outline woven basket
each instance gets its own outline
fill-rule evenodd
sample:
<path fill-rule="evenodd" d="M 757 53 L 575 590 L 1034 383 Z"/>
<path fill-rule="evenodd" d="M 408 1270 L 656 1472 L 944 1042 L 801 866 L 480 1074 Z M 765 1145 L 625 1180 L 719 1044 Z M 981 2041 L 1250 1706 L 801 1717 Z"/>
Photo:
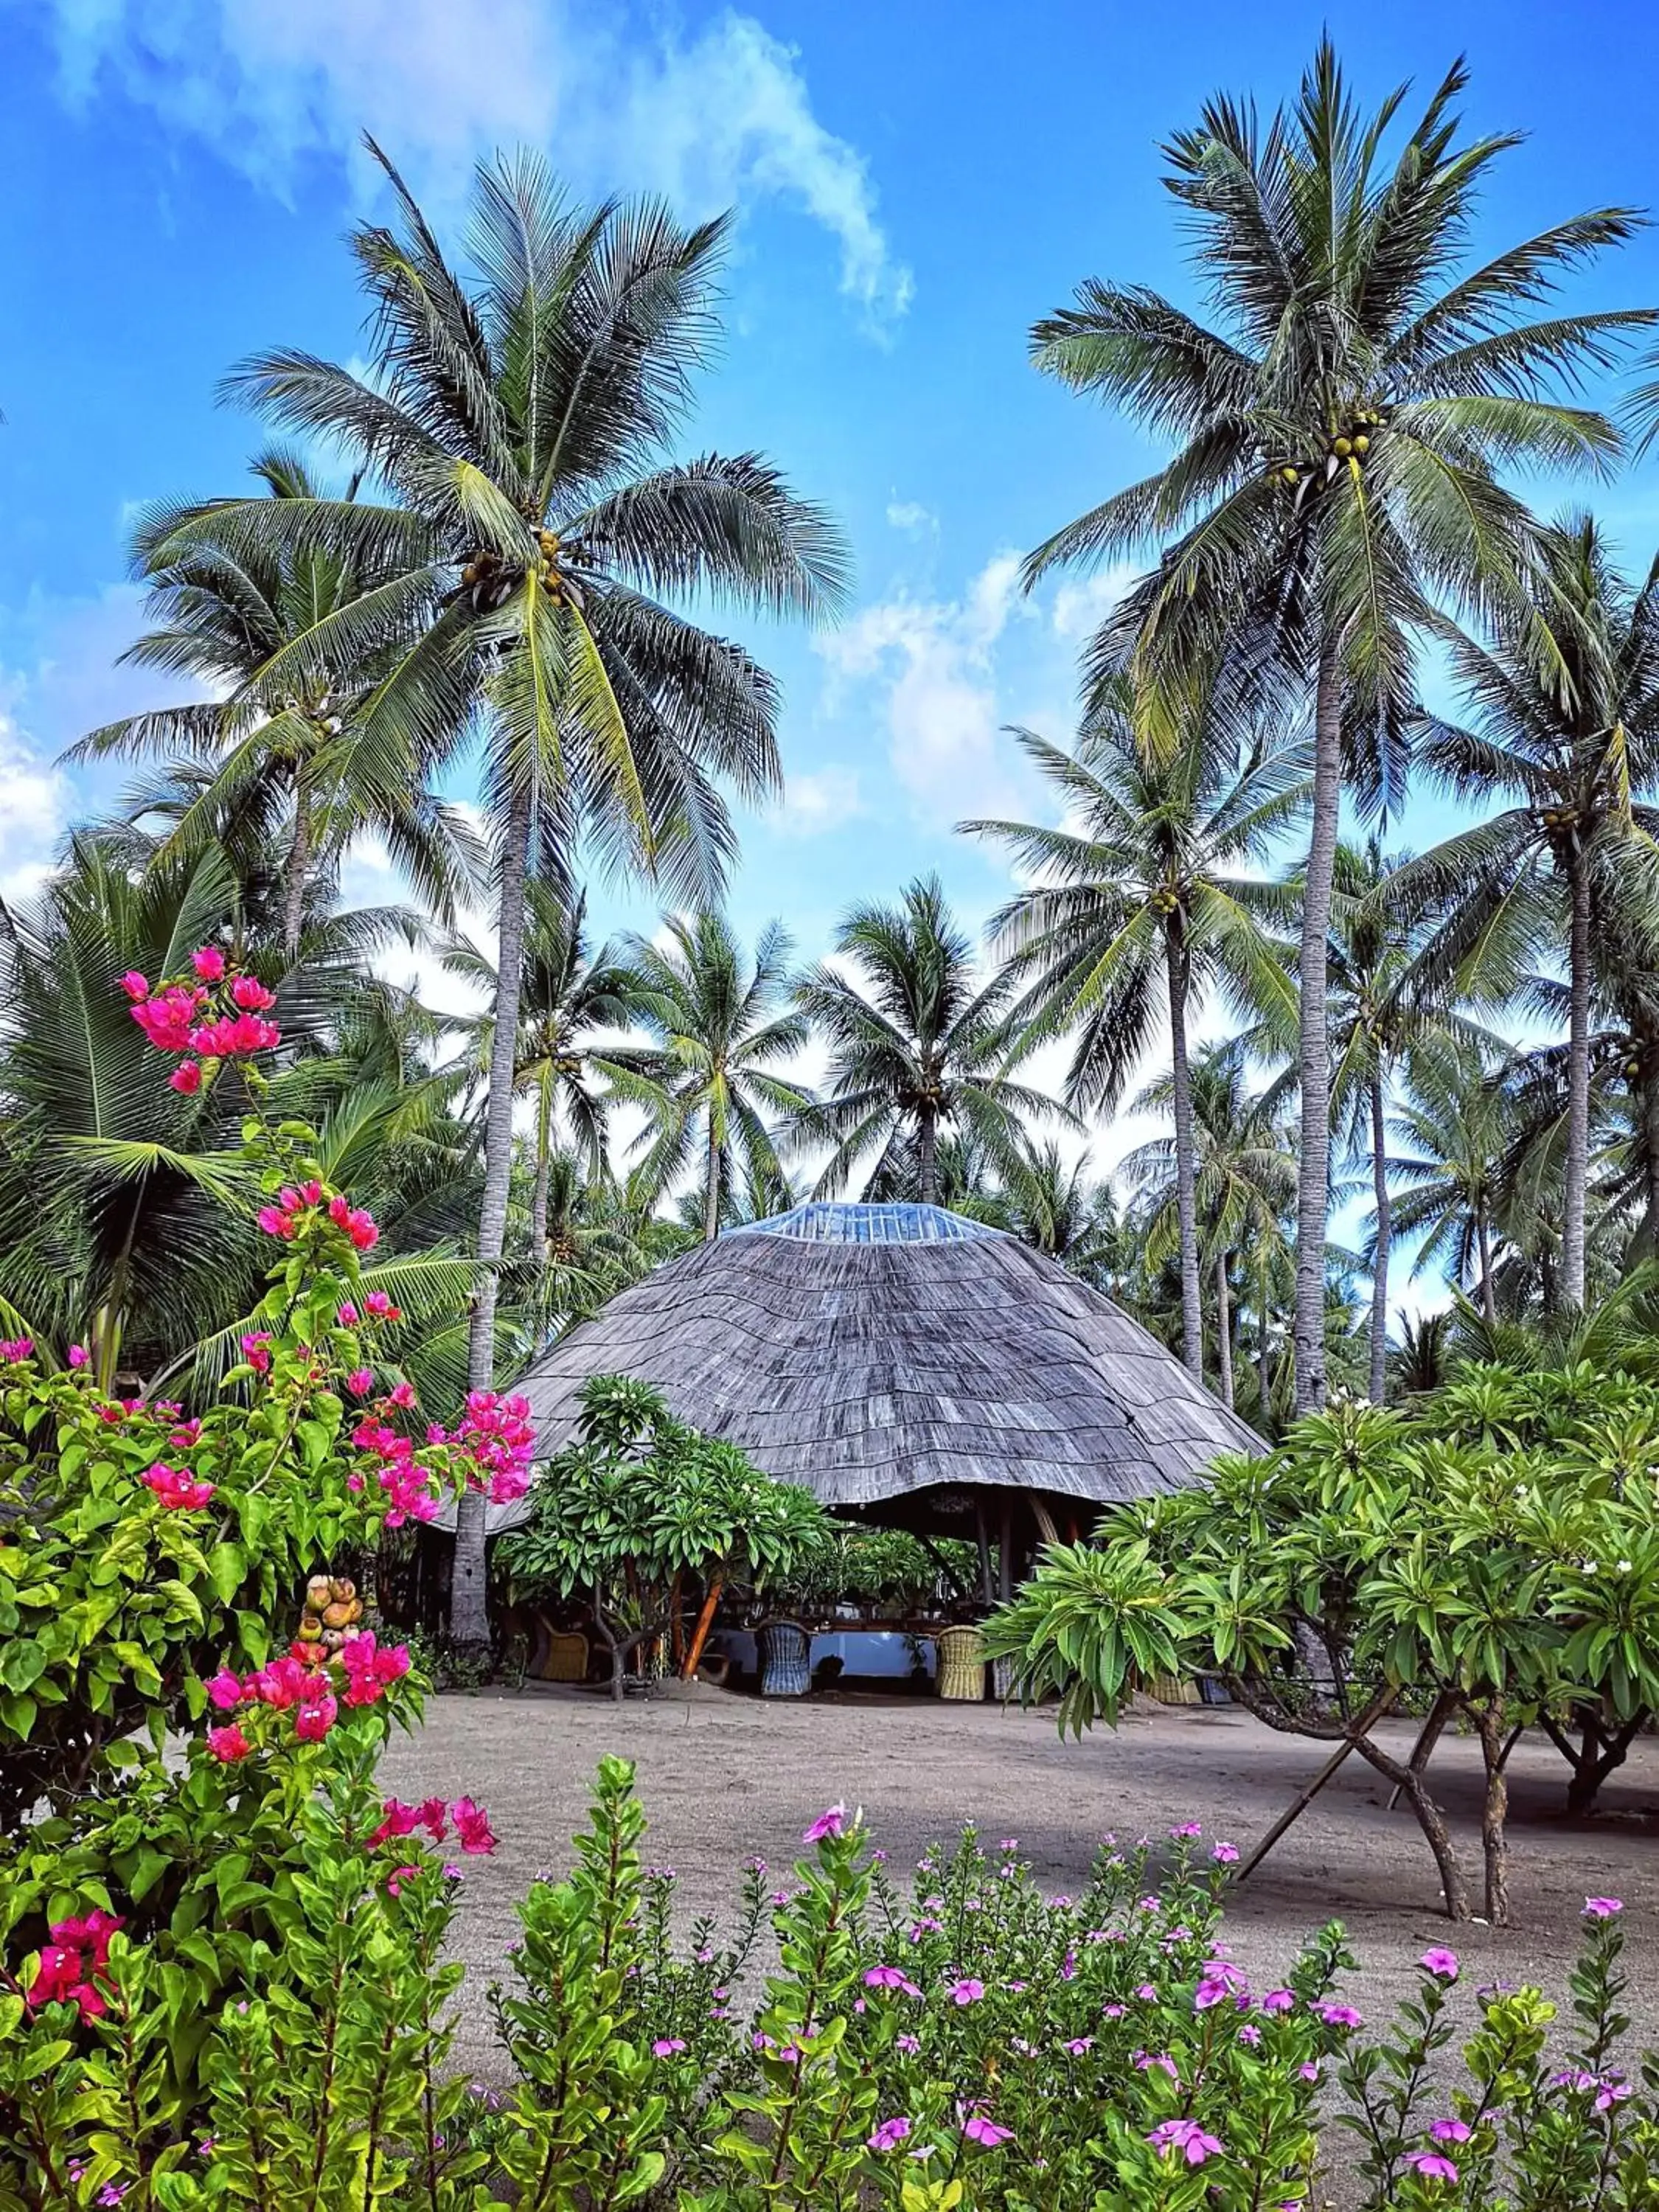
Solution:
<path fill-rule="evenodd" d="M 985 1691 L 984 1641 L 981 1631 L 971 1625 L 959 1625 L 939 1630 L 935 1639 L 938 1655 L 938 1693 L 941 1698 L 960 1701 L 982 1701 Z"/>
<path fill-rule="evenodd" d="M 1165 1705 L 1194 1705 L 1203 1702 L 1196 1681 L 1165 1674 L 1152 1674 L 1146 1680 L 1147 1693 L 1156 1701 Z"/>
<path fill-rule="evenodd" d="M 793 1621 L 779 1621 L 765 1624 L 758 1632 L 761 1695 L 775 1697 L 805 1697 L 811 1687 L 809 1661 L 810 1639 L 805 1629 Z"/>
<path fill-rule="evenodd" d="M 549 1628 L 546 1632 L 546 1648 L 539 1670 L 539 1678 L 547 1681 L 581 1683 L 586 1680 L 590 1652 L 589 1638 L 579 1632 L 562 1632 Z"/>

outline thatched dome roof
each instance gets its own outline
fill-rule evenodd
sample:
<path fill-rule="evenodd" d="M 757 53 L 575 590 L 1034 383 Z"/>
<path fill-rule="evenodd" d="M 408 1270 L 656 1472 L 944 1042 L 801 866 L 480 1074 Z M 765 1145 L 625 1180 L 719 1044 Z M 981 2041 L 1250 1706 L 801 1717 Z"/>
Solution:
<path fill-rule="evenodd" d="M 1188 1376 L 1171 1353 L 1108 1299 L 1017 1238 L 938 1208 L 908 1205 L 810 1205 L 724 1236 L 660 1267 L 562 1335 L 523 1379 L 544 1455 L 561 1449 L 577 1423 L 580 1385 L 591 1375 L 622 1372 L 656 1385 L 680 1419 L 741 1446 L 766 1474 L 806 1486 L 832 1508 L 876 1508 L 918 1492 L 1012 1487 L 1101 1504 L 1166 1490 L 1190 1480 L 1221 1449 L 1260 1449 L 1255 1435 Z M 492 1528 L 523 1517 L 523 1504 L 491 1514 Z"/>

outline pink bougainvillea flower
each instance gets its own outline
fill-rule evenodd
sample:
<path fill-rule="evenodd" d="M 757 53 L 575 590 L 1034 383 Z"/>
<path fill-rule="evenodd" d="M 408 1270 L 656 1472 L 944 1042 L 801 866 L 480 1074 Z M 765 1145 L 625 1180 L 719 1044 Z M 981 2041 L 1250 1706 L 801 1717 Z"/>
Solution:
<path fill-rule="evenodd" d="M 0 1363 L 20 1364 L 31 1357 L 34 1349 L 32 1339 L 25 1336 L 17 1339 L 0 1340 Z"/>
<path fill-rule="evenodd" d="M 401 1311 L 394 1306 L 388 1294 L 382 1291 L 376 1290 L 367 1292 L 364 1302 L 366 1311 L 377 1318 L 401 1318 Z"/>
<path fill-rule="evenodd" d="M 1467 2142 L 1471 2137 L 1471 2129 L 1468 2124 L 1455 2117 L 1434 2120 L 1429 2130 L 1430 2137 L 1437 2142 Z"/>
<path fill-rule="evenodd" d="M 1419 2151 L 1408 2154 L 1404 2162 L 1424 2179 L 1455 2183 L 1459 2177 L 1459 2169 L 1452 2160 L 1440 2154 Z"/>
<path fill-rule="evenodd" d="M 408 1674 L 411 1660 L 406 1645 L 380 1646 L 373 1631 L 346 1641 L 339 1654 L 340 1663 L 349 1680 L 343 1702 L 351 1708 L 377 1703 L 392 1683 Z"/>
<path fill-rule="evenodd" d="M 215 1494 L 216 1485 L 195 1480 L 184 1472 L 157 1462 L 140 1476 L 141 1482 L 153 1492 L 163 1507 L 171 1510 L 192 1510 L 206 1505 Z"/>
<path fill-rule="evenodd" d="M 956 2006 L 964 2008 L 981 2000 L 985 1995 L 985 1986 L 982 1981 L 971 1978 L 962 1978 L 948 1984 L 945 1993 Z"/>
<path fill-rule="evenodd" d="M 182 1096 L 192 1096 L 199 1092 L 202 1082 L 202 1068 L 198 1061 L 187 1059 L 180 1061 L 167 1077 L 168 1087 Z"/>
<path fill-rule="evenodd" d="M 295 1713 L 295 1730 L 297 1740 L 307 1742 L 321 1741 L 332 1728 L 337 1717 L 337 1703 L 331 1692 L 326 1692 L 313 1703 L 303 1704 Z"/>
<path fill-rule="evenodd" d="M 907 2116 L 896 2115 L 880 2123 L 866 2139 L 866 2147 L 873 2152 L 884 2153 L 896 2148 L 908 2137 L 912 2130 L 912 2122 Z"/>
<path fill-rule="evenodd" d="M 803 1844 L 813 1844 L 823 1840 L 842 1837 L 846 1826 L 846 1809 L 843 1802 L 828 1808 L 803 1832 Z"/>
<path fill-rule="evenodd" d="M 237 1762 L 249 1755 L 253 1747 L 239 1724 L 233 1723 L 208 1729 L 206 1738 L 209 1751 L 215 1759 L 226 1764 Z"/>
<path fill-rule="evenodd" d="M 337 1320 L 341 1328 L 354 1328 L 359 1325 L 362 1316 L 356 1304 L 349 1301 L 341 1304 L 337 1310 Z"/>
<path fill-rule="evenodd" d="M 270 1346 L 273 1340 L 270 1334 L 265 1332 L 251 1332 L 243 1334 L 240 1341 L 245 1358 L 256 1372 L 262 1374 L 269 1373 L 271 1366 Z"/>
<path fill-rule="evenodd" d="M 416 1402 L 415 1392 L 412 1384 L 406 1379 L 400 1379 L 386 1394 L 385 1402 L 390 1407 L 402 1410 L 413 1407 Z"/>
<path fill-rule="evenodd" d="M 330 1200 L 327 1211 L 331 1220 L 347 1235 L 358 1250 L 368 1251 L 378 1242 L 379 1230 L 367 1210 L 352 1208 L 344 1195 L 337 1194 Z"/>
<path fill-rule="evenodd" d="M 1146 2138 L 1162 2155 L 1177 2151 L 1189 2166 L 1199 2166 L 1224 2150 L 1219 2139 L 1206 2132 L 1197 2120 L 1190 2118 L 1175 2118 L 1161 2123 L 1150 2132 Z"/>
<path fill-rule="evenodd" d="M 226 971 L 225 954 L 218 947 L 208 946 L 196 951 L 191 956 L 191 964 L 198 977 L 204 982 L 214 983 L 222 980 Z"/>
<path fill-rule="evenodd" d="M 965 2139 L 988 2148 L 995 2148 L 1012 2140 L 1014 2132 L 1012 2129 L 996 2123 L 981 2108 L 959 2108 L 961 2116 L 961 2132 Z"/>
<path fill-rule="evenodd" d="M 262 1012 L 275 1004 L 275 994 L 251 975 L 243 975 L 236 977 L 231 985 L 231 998 L 238 1008 L 245 1012 Z"/>
<path fill-rule="evenodd" d="M 219 1711 L 233 1711 L 252 1693 L 236 1674 L 227 1667 L 222 1667 L 216 1674 L 207 1680 L 205 1687 L 210 1703 Z"/>
<path fill-rule="evenodd" d="M 454 1802 L 450 1810 L 462 1851 L 473 1855 L 488 1855 L 495 1850 L 496 1842 L 485 1810 L 470 1797 L 464 1797 Z"/>
<path fill-rule="evenodd" d="M 1431 1947 L 1419 1958 L 1419 1964 L 1427 1974 L 1450 1983 L 1456 1980 L 1460 1972 L 1460 1962 L 1455 1953 L 1442 1947 Z"/>
<path fill-rule="evenodd" d="M 276 1207 L 269 1206 L 259 1209 L 256 1218 L 258 1228 L 264 1233 L 286 1241 L 291 1240 L 295 1233 L 295 1224 L 291 1216 Z"/>
<path fill-rule="evenodd" d="M 672 2057 L 684 2052 L 687 2048 L 686 2041 L 678 2038 L 663 2038 L 654 2041 L 652 2045 L 653 2056 L 659 2058 Z"/>
<path fill-rule="evenodd" d="M 1582 1917 L 1595 1919 L 1607 1919 L 1619 1914 L 1624 1910 L 1621 1899 L 1607 1897 L 1587 1897 Z"/>
<path fill-rule="evenodd" d="M 358 1368 L 349 1371 L 344 1377 L 345 1386 L 353 1395 L 362 1397 L 368 1395 L 374 1389 L 374 1377 L 372 1370 L 367 1368 Z"/>
<path fill-rule="evenodd" d="M 131 1001 L 135 1004 L 142 1003 L 149 997 L 149 985 L 145 976 L 137 971 L 128 971 L 119 978 L 119 987 Z"/>
<path fill-rule="evenodd" d="M 921 1989 L 897 1967 L 884 1965 L 867 1970 L 863 1978 L 866 1986 L 874 1989 L 893 1990 L 915 1997 L 921 1996 Z"/>
<path fill-rule="evenodd" d="M 393 1869 L 387 1876 L 386 1885 L 388 1893 L 395 1899 L 400 1896 L 404 1884 L 417 1876 L 421 1869 L 416 1864 L 406 1863 Z"/>

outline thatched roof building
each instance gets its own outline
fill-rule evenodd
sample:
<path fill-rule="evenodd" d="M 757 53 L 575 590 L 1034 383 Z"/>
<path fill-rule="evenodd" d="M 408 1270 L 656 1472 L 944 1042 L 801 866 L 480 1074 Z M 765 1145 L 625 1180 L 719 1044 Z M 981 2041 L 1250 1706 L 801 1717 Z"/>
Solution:
<path fill-rule="evenodd" d="M 656 1385 L 680 1419 L 740 1445 L 765 1473 L 811 1487 L 826 1505 L 927 1528 L 959 1529 L 992 1492 L 1027 1492 L 1042 1533 L 1092 1517 L 1085 1509 L 1172 1488 L 1192 1480 L 1219 1450 L 1261 1449 L 1254 1432 L 1193 1380 L 1169 1351 L 1103 1296 L 1013 1237 L 938 1208 L 912 1205 L 811 1205 L 726 1235 L 655 1270 L 562 1337 L 523 1378 L 544 1455 L 560 1449 L 576 1425 L 580 1384 L 592 1374 L 624 1373 Z M 492 1513 L 491 1528 L 508 1528 L 525 1513 L 523 1504 Z"/>

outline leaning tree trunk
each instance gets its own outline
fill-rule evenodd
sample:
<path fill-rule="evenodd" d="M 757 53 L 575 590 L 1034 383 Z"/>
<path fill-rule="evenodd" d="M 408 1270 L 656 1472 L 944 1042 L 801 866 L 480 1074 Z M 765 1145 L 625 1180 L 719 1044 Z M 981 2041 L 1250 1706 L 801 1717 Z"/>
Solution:
<path fill-rule="evenodd" d="M 1189 1372 L 1201 1382 L 1203 1368 L 1203 1341 L 1200 1267 L 1196 1221 L 1195 1143 L 1186 1031 L 1187 963 L 1176 919 L 1165 933 L 1176 1173 L 1183 1361 Z"/>
<path fill-rule="evenodd" d="M 477 1248 L 479 1272 L 474 1294 L 469 1342 L 468 1380 L 471 1389 L 489 1389 L 494 1382 L 495 1316 L 500 1263 L 505 1243 L 513 1151 L 513 1112 L 526 915 L 525 883 L 532 799 L 527 787 L 514 793 L 507 813 L 499 877 L 499 943 L 485 1132 L 485 1168 Z M 486 1645 L 489 1634 L 486 1598 L 485 1497 L 471 1487 L 462 1493 L 458 1510 L 449 1633 L 460 1644 Z"/>
<path fill-rule="evenodd" d="M 704 1217 L 704 1242 L 713 1243 L 719 1237 L 721 1194 L 721 1154 L 717 1113 L 711 1099 L 708 1112 L 708 1129 Z"/>
<path fill-rule="evenodd" d="M 1327 1006 L 1328 940 L 1341 791 L 1340 666 L 1334 639 L 1322 647 L 1316 676 L 1313 817 L 1304 888 L 1298 969 L 1300 1016 L 1298 1060 L 1300 1097 L 1297 1234 L 1293 1331 L 1295 1409 L 1299 1413 L 1322 1405 L 1326 1393 L 1325 1340 L 1325 1259 L 1328 1200 L 1330 1064 Z"/>
<path fill-rule="evenodd" d="M 920 1125 L 920 1195 L 921 1203 L 931 1206 L 937 1204 L 937 1119 L 931 1110 L 923 1110 Z"/>
<path fill-rule="evenodd" d="M 294 827 L 283 869 L 283 942 L 287 962 L 291 968 L 297 959 L 301 942 L 305 899 L 311 856 L 309 801 L 302 780 L 295 779 Z"/>
<path fill-rule="evenodd" d="M 1391 1236 L 1391 1208 L 1387 1172 L 1384 1088 L 1380 1060 L 1372 1069 L 1370 1085 L 1373 1183 L 1376 1228 L 1373 1274 L 1370 1369 L 1370 1398 L 1378 1407 L 1385 1402 L 1389 1283 Z"/>
<path fill-rule="evenodd" d="M 1227 1410 L 1233 1410 L 1235 1401 L 1231 1338 L 1231 1320 L 1226 1255 L 1224 1251 L 1218 1255 L 1216 1265 L 1218 1318 L 1218 1352 L 1220 1395 Z"/>
<path fill-rule="evenodd" d="M 1591 986 L 1590 911 L 1589 886 L 1581 855 L 1575 848 L 1570 867 L 1571 920 L 1569 949 L 1570 1018 L 1569 1024 L 1567 1132 L 1562 1245 L 1565 1301 L 1570 1308 L 1582 1309 L 1585 1302 L 1585 1224 L 1589 1113 L 1589 1006 Z"/>

